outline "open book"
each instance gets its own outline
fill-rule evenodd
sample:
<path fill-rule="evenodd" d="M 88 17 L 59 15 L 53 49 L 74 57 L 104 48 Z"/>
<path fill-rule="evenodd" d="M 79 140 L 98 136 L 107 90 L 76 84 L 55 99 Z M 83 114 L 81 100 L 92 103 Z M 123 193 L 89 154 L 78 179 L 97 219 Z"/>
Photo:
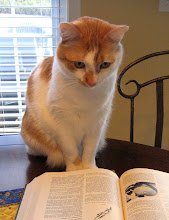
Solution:
<path fill-rule="evenodd" d="M 138 168 L 127 171 L 119 178 L 113 171 L 98 168 L 100 169 L 92 169 L 60 173 L 54 172 L 46 173 L 36 178 L 30 183 L 26 187 L 24 195 L 16 218 L 18 220 L 96 220 L 100 219 L 107 220 L 122 220 L 126 219 L 133 220 L 164 220 L 169 219 L 169 174 L 159 171 L 148 169 Z"/>

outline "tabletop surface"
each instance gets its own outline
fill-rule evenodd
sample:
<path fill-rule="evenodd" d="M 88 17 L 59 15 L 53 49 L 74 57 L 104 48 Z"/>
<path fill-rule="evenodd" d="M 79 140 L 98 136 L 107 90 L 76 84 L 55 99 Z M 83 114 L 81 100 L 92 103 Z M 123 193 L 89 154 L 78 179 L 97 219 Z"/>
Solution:
<path fill-rule="evenodd" d="M 0 136 L 0 191 L 5 190 L 9 190 L 18 188 L 22 188 L 33 179 L 38 176 L 45 172 L 55 172 L 66 171 L 60 168 L 50 169 L 46 164 L 46 157 L 36 157 L 28 155 L 26 151 L 25 145 L 20 135 L 11 135 L 9 136 Z M 123 141 L 112 139 L 107 139 L 107 145 L 102 151 L 97 154 L 96 162 L 98 167 L 113 170 L 120 176 L 124 171 L 134 168 L 150 168 L 163 171 L 165 172 L 169 172 L 169 151 L 144 145 Z"/>

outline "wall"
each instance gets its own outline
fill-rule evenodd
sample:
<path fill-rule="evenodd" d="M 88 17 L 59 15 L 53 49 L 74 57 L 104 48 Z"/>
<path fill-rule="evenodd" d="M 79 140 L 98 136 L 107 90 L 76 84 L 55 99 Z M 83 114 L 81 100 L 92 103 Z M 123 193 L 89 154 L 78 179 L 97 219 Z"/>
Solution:
<path fill-rule="evenodd" d="M 121 24 L 126 24 L 130 26 L 130 29 L 123 40 L 123 43 L 125 51 L 123 61 L 121 66 L 119 72 L 128 64 L 138 58 L 150 53 L 169 49 L 169 13 L 165 12 L 159 12 L 158 9 L 159 0 L 89 0 L 81 0 L 81 16 L 88 16 L 97 17 L 109 21 L 110 23 Z M 155 108 L 156 98 L 154 95 L 155 91 L 155 85 L 153 85 L 148 88 L 144 88 L 145 91 L 140 93 L 137 102 L 136 100 L 135 129 L 135 142 L 146 144 L 153 146 L 154 142 L 154 133 L 156 117 L 156 106 Z M 168 74 L 168 55 L 159 58 L 155 58 L 151 61 L 146 61 L 138 66 L 129 70 L 123 82 L 123 90 L 128 94 L 132 94 L 136 91 L 134 85 L 125 86 L 124 83 L 131 79 L 136 79 L 140 84 L 153 78 Z M 118 91 L 116 91 L 116 95 L 114 101 L 113 111 L 107 133 L 107 137 L 124 140 L 129 140 L 129 131 L 130 115 L 129 110 L 130 102 L 119 95 Z M 166 80 L 164 84 L 165 100 L 164 136 L 162 146 L 169 151 L 169 80 Z"/>

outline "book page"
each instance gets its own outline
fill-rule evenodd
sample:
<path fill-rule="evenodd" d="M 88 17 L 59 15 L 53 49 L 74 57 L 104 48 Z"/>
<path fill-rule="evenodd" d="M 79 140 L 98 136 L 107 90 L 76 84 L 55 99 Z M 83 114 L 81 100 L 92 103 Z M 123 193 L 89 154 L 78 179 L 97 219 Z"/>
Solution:
<path fill-rule="evenodd" d="M 160 219 L 165 220 L 169 219 L 169 174 L 164 172 L 152 170 L 152 169 L 137 168 L 128 171 L 123 174 L 120 178 L 120 182 L 121 192 L 123 200 L 123 206 L 125 215 L 125 219 L 130 220 L 140 219 L 145 220 L 149 219 L 150 220 L 158 220 Z"/>
<path fill-rule="evenodd" d="M 94 171 L 96 172 L 92 171 L 86 174 L 85 181 L 85 187 L 84 206 L 84 210 L 83 219 L 94 220 L 100 219 L 107 220 L 113 219 L 114 220 L 122 220 L 123 218 L 123 214 L 121 200 L 120 190 L 119 183 L 119 179 L 116 174 L 112 171 L 97 169 Z M 92 210 L 91 212 L 88 210 Z"/>
<path fill-rule="evenodd" d="M 99 219 L 108 220 L 114 219 L 115 220 L 123 220 L 123 212 L 122 212 L 119 182 L 119 178 L 114 172 L 103 169 L 92 169 L 90 170 L 83 170 L 70 172 L 54 173 L 46 173 L 35 179 L 41 180 L 39 181 L 32 181 L 29 185 L 28 191 L 26 188 L 24 197 L 19 210 L 17 220 L 23 220 L 23 215 L 25 220 L 49 220 L 47 219 L 54 220 L 87 220 L 95 220 Z M 24 212 L 29 213 L 27 217 Z M 33 195 L 36 195 L 34 199 Z M 30 200 L 30 196 L 31 198 L 31 203 Z"/>
<path fill-rule="evenodd" d="M 33 213 L 35 213 L 35 204 L 39 203 L 38 202 L 39 195 L 41 191 L 41 183 L 43 180 L 43 178 L 35 178 L 32 185 L 32 181 L 31 183 L 26 185 L 26 189 L 25 189 L 23 197 L 17 213 L 16 218 L 18 220 L 29 219 L 33 219 Z"/>

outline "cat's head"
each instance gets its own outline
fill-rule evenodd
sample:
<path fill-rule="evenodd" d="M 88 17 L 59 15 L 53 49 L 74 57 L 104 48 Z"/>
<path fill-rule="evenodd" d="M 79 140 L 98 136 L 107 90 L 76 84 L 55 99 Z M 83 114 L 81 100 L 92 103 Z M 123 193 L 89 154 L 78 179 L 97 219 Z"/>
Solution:
<path fill-rule="evenodd" d="M 58 46 L 57 53 L 58 58 L 62 66 L 67 74 L 72 76 L 77 79 L 78 82 L 85 86 L 92 87 L 99 83 L 111 74 L 113 74 L 113 70 L 117 69 L 121 61 L 123 51 L 121 43 L 120 43 L 125 33 L 128 29 L 128 26 L 122 25 L 115 25 L 96 18 L 87 17 L 83 17 L 78 19 L 73 22 L 67 23 L 61 23 L 60 26 L 61 36 L 62 40 Z"/>

